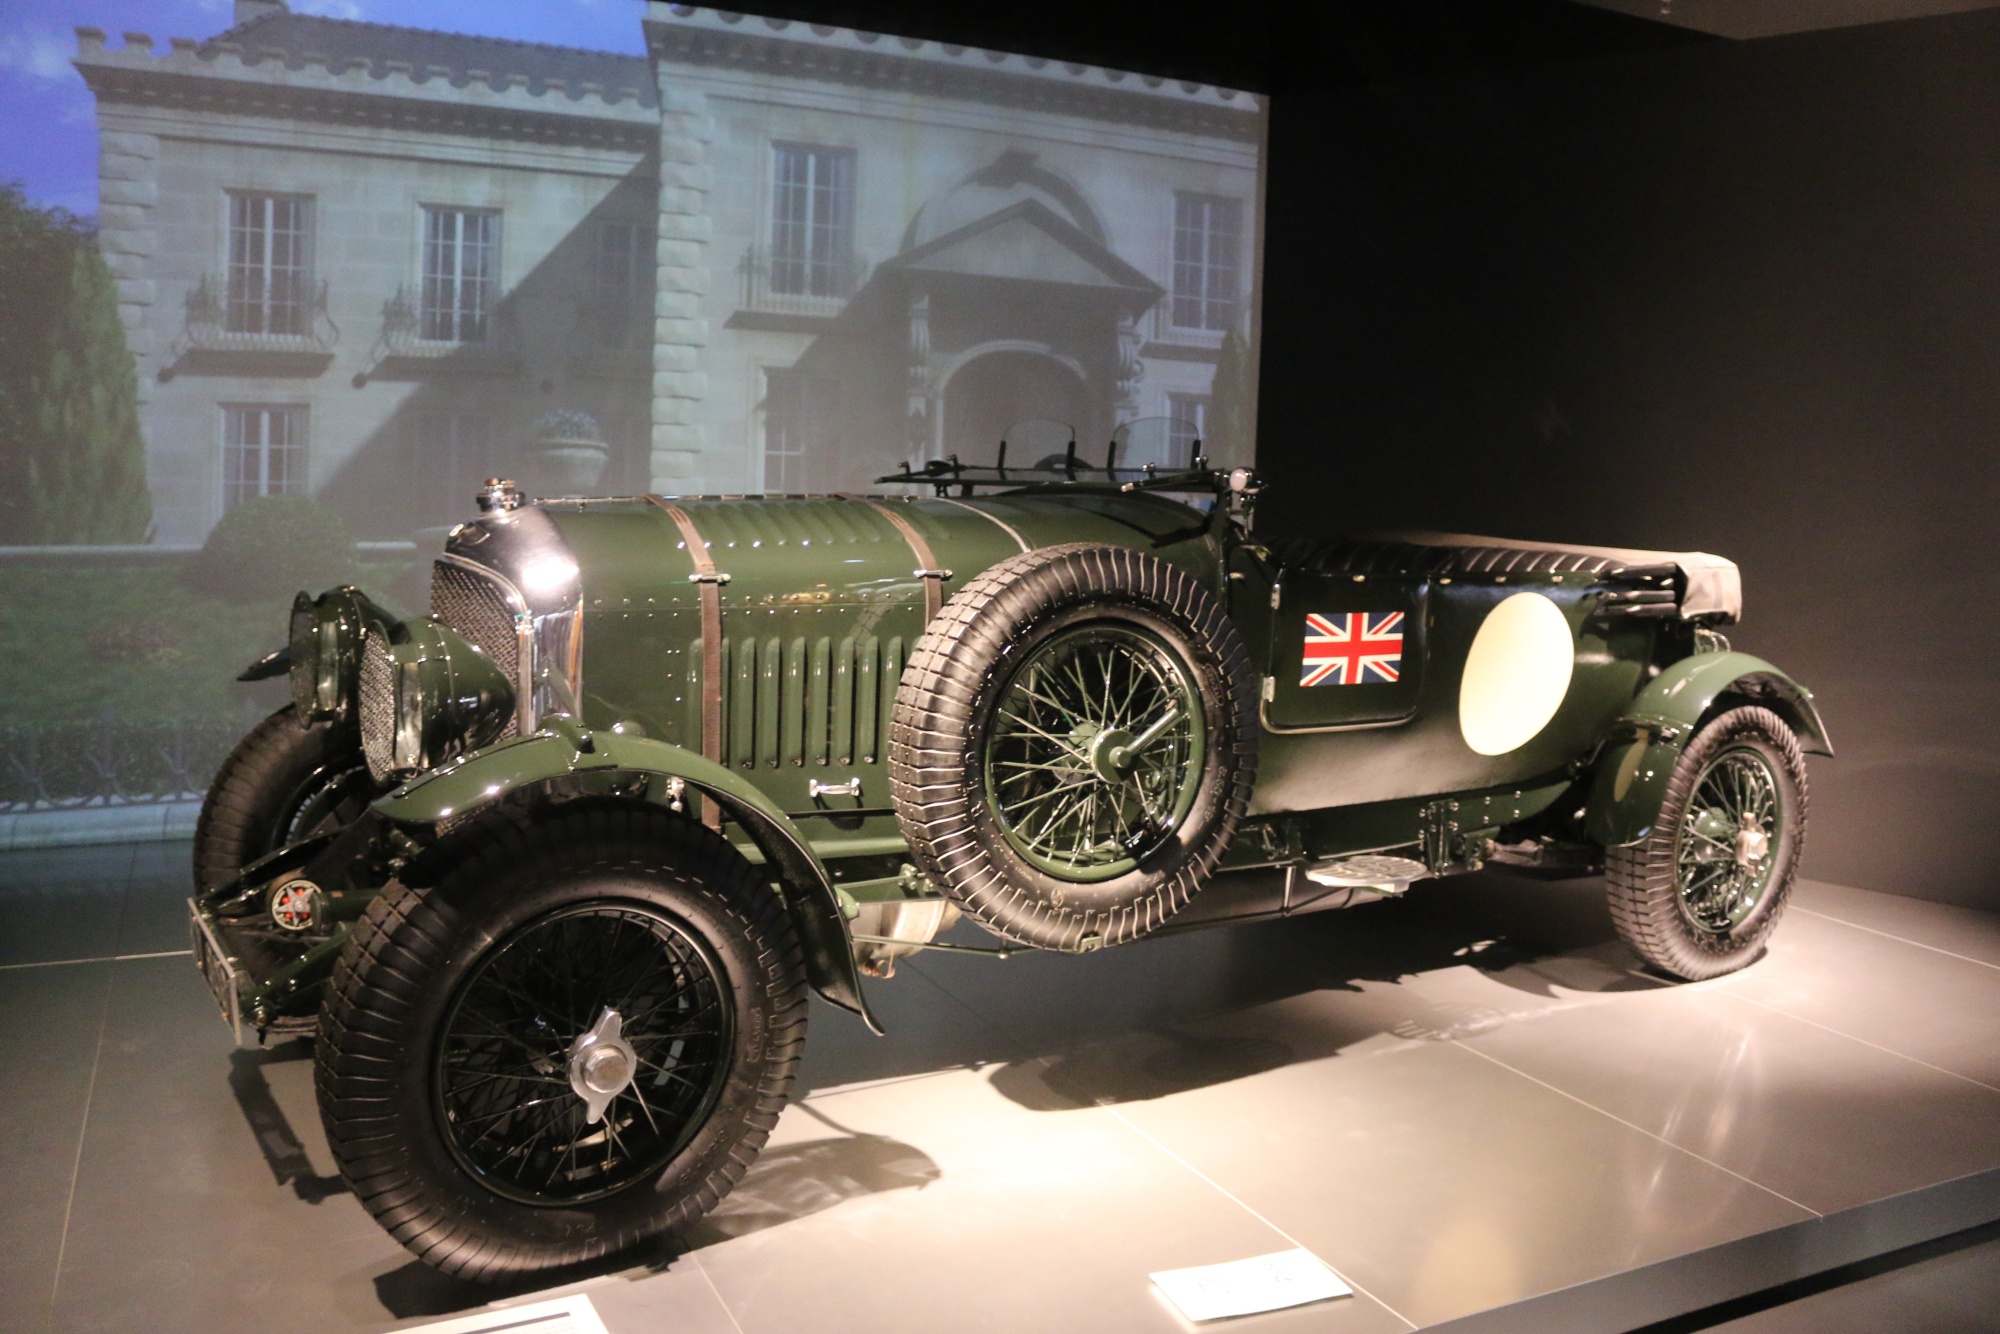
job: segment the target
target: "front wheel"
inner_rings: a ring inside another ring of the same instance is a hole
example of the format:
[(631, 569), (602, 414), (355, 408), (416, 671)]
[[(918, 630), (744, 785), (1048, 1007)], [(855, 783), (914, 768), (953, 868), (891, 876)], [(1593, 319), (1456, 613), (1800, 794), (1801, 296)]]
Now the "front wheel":
[(289, 704), (270, 715), (243, 738), (224, 761), (204, 799), (193, 843), (194, 878), (198, 891), (212, 890), (234, 879), (246, 865), (293, 842), (345, 824), (360, 814), (382, 789), (370, 776), (354, 727), (342, 722), (300, 723)]
[(316, 1080), (323, 1122), (344, 1179), (377, 1220), (421, 1259), (450, 1274), (489, 1282), (610, 1256), (711, 1208), (735, 1185), (761, 1148), (784, 1105), (804, 1042), (806, 1006), (801, 955), (780, 900), (738, 853), (700, 825), (648, 808), (579, 802), (518, 825), (493, 821), (465, 830), (444, 850), (451, 866), (428, 891), (393, 886), (369, 907), (335, 970), (320, 1027)]
[(1790, 893), (1802, 847), (1808, 802), (1805, 768), (1797, 738), (1783, 720), (1765, 708), (1744, 706), (1714, 717), (1691, 739), (1677, 761), (1654, 830), (1635, 844), (1607, 849), (1606, 883), (1614, 924), (1627, 943), (1656, 969), (1685, 980), (1702, 980), (1737, 970), (1756, 958), (1776, 925)]

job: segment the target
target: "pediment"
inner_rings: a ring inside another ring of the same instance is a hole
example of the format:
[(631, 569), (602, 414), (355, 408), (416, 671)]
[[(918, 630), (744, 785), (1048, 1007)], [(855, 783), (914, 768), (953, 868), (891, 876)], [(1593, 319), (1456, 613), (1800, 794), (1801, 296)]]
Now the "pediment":
[(1141, 296), (1149, 305), (1163, 290), (1134, 267), (1036, 199), (1020, 201), (897, 256), (886, 265), (912, 272), (960, 275), (1106, 289), (1128, 296)]

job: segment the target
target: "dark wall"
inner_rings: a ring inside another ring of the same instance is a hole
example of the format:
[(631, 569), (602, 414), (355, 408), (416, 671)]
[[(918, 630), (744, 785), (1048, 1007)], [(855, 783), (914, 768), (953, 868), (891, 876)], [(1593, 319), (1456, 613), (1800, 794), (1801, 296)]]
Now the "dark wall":
[(1271, 94), (1259, 457), (1272, 482), (1265, 519), (1275, 529), (1426, 527), (1583, 542), (1716, 550), (1742, 563), (1748, 597), (1736, 643), (1786, 666), (1818, 692), (1840, 757), (1816, 762), (1808, 874), (1867, 887), (2000, 908), (2000, 721), (1995, 710), (2000, 528), (2000, 14), (1993, 11), (1738, 44), (1552, 0), (1257, 0), (1178, 11), (1111, 0), (981, 0), (941, 9), (900, 0), (766, 0), (772, 12), (1218, 82)]
[(759, 0), (758, 13), (1088, 63), (1260, 92), (1290, 92), (1416, 76), (1438, 76), (1709, 42), (1707, 36), (1561, 0), (1321, 0), (1310, 5), (1291, 0), (1238, 0), (1226, 5), (1186, 0), (959, 0), (947, 6), (912, 0)]
[(1747, 615), (1735, 642), (1790, 669), (1819, 693), (1840, 758), (1816, 762), (1808, 875), (1915, 895), (2000, 908), (2000, 726), (1994, 708), (2000, 579), (2000, 132), (2000, 15), (1990, 12), (1748, 43), (1717, 43), (1332, 90), (1293, 85), (1275, 98), (1267, 226), (1260, 459), (1272, 482), (1267, 516), (1277, 529), (1410, 526), (1725, 553), (1744, 566)]

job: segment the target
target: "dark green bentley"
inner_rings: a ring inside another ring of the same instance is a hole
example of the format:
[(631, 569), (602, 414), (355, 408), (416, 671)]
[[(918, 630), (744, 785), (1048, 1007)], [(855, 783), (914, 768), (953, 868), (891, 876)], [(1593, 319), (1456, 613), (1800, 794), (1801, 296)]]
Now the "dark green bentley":
[(1275, 542), (1250, 531), (1257, 479), (1244, 469), (1085, 466), (1071, 447), (1028, 469), (938, 463), (890, 478), (901, 495), (560, 499), (530, 504), (496, 479), (434, 565), (429, 616), (399, 621), (352, 587), (297, 599), (288, 644), (245, 676), (289, 674), (294, 701), (245, 737), (215, 780), (195, 839), (196, 958), (237, 1034), (316, 1035), (318, 1094), (329, 1140), (353, 1193), (417, 1256), (455, 1274), (496, 1279), (606, 1256), (711, 1208), (743, 1175), (783, 1108), (805, 1039), (808, 987), (873, 1024), (860, 983), (967, 915), (1014, 949), (1087, 953), (1172, 929), (1346, 906), (1490, 862), (1602, 867), (1617, 928), (1652, 967), (1687, 980), (1727, 973), (1756, 957), (1786, 903), (1808, 814), (1803, 750), (1827, 751), (1810, 692), (1718, 633), (1740, 610), (1737, 567), (1712, 555), (1569, 547), (1446, 535)]

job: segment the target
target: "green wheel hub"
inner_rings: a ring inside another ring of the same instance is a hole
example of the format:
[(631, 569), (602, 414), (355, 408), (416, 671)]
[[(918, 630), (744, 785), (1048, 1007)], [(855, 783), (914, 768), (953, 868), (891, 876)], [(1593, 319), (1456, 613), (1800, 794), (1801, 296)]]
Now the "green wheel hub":
[(1755, 749), (1733, 748), (1715, 757), (1700, 773), (1682, 819), (1675, 852), (1679, 901), (1690, 922), (1711, 935), (1726, 935), (1750, 917), (1768, 890), (1784, 830), (1777, 778), (1768, 760)]
[(1128, 872), (1172, 834), (1192, 807), (1201, 779), (1206, 724), (1191, 668), (1168, 642), (1138, 627), (1097, 622), (1058, 632), (1029, 653), (1001, 689), (989, 731), (983, 770), (988, 811), (1012, 848), (1031, 865), (1053, 876), (1076, 882), (1104, 881)]

